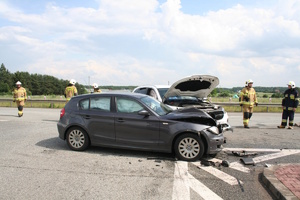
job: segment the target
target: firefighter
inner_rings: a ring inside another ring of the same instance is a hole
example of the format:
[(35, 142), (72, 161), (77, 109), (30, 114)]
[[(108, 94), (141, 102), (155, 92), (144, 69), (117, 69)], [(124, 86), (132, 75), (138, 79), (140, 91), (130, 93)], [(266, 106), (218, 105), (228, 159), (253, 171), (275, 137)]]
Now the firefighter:
[(22, 87), (21, 86), (22, 83), (19, 81), (16, 82), (16, 87), (13, 92), (13, 102), (16, 102), (18, 110), (18, 116), (21, 117), (23, 116), (23, 108), (27, 99), (26, 89)]
[(253, 87), (253, 82), (250, 78), (250, 80), (246, 81), (245, 86), (242, 90), (240, 94), (240, 105), (242, 106), (243, 112), (243, 120), (244, 128), (248, 128), (249, 130), (249, 126), (248, 126), (250, 118), (252, 117), (254, 104), (257, 106), (258, 104), (256, 93)]
[(70, 101), (70, 100), (73, 96), (77, 96), (78, 94), (76, 86), (75, 88), (76, 81), (73, 79), (72, 78), (69, 82), (68, 86), (65, 88), (65, 92), (64, 95), (66, 99), (66, 102)]
[(97, 83), (94, 83), (93, 86), (94, 89), (93, 93), (101, 93), (101, 90), (99, 88)]
[(287, 125), (287, 121), (289, 117), (289, 122), (288, 129), (293, 129), (294, 115), (295, 112), (299, 103), (299, 96), (298, 92), (295, 88), (295, 82), (291, 81), (288, 84), (288, 88), (284, 93), (284, 97), (282, 101), (282, 107), (283, 111), (282, 116), (282, 121), (280, 126), (277, 127), (280, 128), (285, 128)]

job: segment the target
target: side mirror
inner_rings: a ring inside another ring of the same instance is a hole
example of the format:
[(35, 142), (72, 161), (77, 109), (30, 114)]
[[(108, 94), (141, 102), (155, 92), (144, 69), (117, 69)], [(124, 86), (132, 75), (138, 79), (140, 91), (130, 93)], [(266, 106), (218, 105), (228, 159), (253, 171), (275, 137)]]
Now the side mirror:
[(145, 110), (141, 110), (143, 111), (139, 111), (138, 114), (141, 115), (146, 116), (144, 117), (149, 116), (150, 116), (149, 112)]

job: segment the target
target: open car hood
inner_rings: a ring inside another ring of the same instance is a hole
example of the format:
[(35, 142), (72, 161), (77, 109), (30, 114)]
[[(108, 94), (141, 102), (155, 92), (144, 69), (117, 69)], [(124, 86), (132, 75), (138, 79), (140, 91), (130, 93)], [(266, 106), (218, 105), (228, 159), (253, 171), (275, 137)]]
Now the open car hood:
[(165, 101), (164, 100), (170, 97), (179, 96), (190, 96), (200, 98), (204, 98), (208, 96), (212, 91), (219, 83), (219, 79), (217, 77), (208, 75), (191, 75), (193, 76), (186, 77), (177, 81), (173, 84), (172, 85), (165, 94), (163, 98), (163, 102)]

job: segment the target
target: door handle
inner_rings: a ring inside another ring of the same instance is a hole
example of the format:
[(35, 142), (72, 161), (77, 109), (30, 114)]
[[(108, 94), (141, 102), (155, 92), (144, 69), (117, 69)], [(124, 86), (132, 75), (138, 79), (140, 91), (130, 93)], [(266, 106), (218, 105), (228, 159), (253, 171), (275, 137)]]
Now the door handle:
[(122, 118), (118, 118), (117, 121), (119, 122), (123, 122), (126, 121)]
[(84, 115), (83, 118), (86, 119), (90, 119), (92, 118), (88, 115)]

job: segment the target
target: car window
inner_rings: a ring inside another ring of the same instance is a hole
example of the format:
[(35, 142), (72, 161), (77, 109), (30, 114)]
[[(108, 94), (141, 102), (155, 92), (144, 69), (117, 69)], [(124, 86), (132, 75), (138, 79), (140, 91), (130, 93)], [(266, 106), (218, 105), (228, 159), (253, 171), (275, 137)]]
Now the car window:
[(158, 101), (157, 100), (147, 96), (148, 97), (141, 98), (141, 101), (145, 104), (153, 111), (159, 115), (165, 115), (171, 112), (172, 110), (171, 108), (164, 104)]
[(94, 109), (104, 111), (110, 111), (110, 97), (99, 97), (95, 98), (91, 98), (91, 100), (90, 109)]
[(161, 97), (162, 99), (166, 93), (167, 92), (169, 88), (158, 88), (158, 91)]
[(126, 113), (136, 113), (142, 110), (144, 110), (144, 108), (137, 102), (131, 99), (129, 99), (117, 97), (116, 100), (116, 102), (117, 112)]
[(83, 99), (85, 100), (81, 100), (79, 103), (79, 108), (82, 110), (88, 110), (89, 108), (89, 99)]
[(135, 93), (148, 94), (148, 89), (150, 88), (143, 87), (145, 88), (140, 88), (136, 90), (135, 89)]

